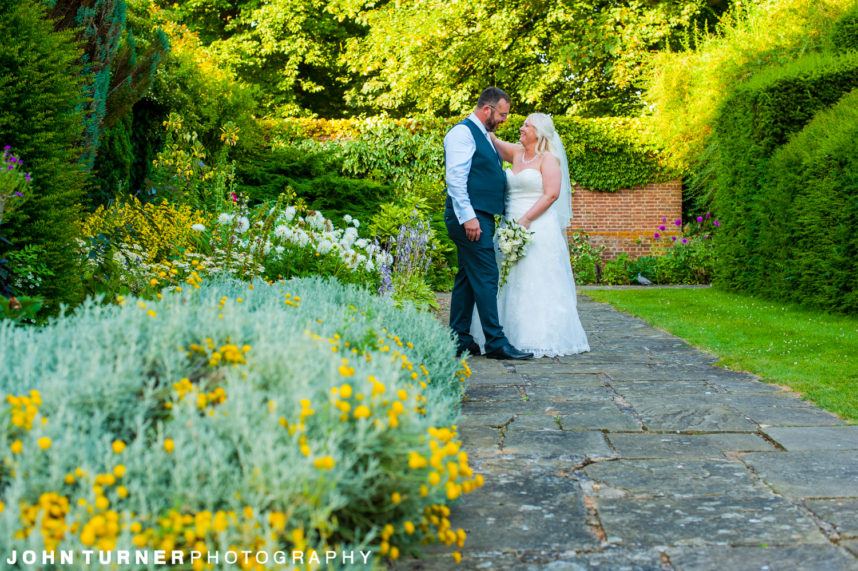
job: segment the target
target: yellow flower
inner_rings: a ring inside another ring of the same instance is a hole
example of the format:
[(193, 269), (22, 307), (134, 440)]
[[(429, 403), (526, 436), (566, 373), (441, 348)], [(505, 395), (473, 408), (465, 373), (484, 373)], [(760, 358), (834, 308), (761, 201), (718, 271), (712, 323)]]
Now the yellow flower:
[(406, 521), (404, 524), (404, 528), (405, 532), (409, 535), (413, 534), (415, 530), (415, 528), (414, 524), (410, 521)]
[(119, 440), (115, 440), (112, 445), (112, 449), (114, 453), (118, 454), (122, 453), (125, 449), (126, 445), (123, 441)]
[(462, 557), (461, 553), (457, 551), (452, 554), (454, 560), (457, 564), (461, 562)]
[(313, 464), (315, 468), (329, 470), (335, 466), (335, 462), (331, 456), (327, 455), (323, 457), (314, 460)]
[(340, 394), (342, 398), (349, 398), (352, 394), (352, 390), (353, 390), (350, 384), (344, 383), (346, 384), (341, 385), (339, 389), (339, 394)]
[(355, 370), (353, 368), (346, 365), (342, 365), (338, 368), (339, 372), (342, 376), (347, 377), (351, 376), (355, 374)]
[(10, 448), (12, 453), (15, 454), (20, 454), (23, 450), (23, 445), (21, 441), (22, 440), (16, 440), (11, 444)]
[(113, 472), (116, 477), (120, 478), (124, 476), (126, 469), (125, 465), (120, 464), (120, 465), (115, 466)]
[(394, 504), (398, 504), (400, 503), (402, 499), (400, 494), (398, 493), (400, 492), (393, 492), (391, 495), (391, 500)]
[(125, 498), (129, 495), (127, 488), (121, 485), (117, 487), (116, 492), (117, 490), (117, 495), (121, 498)]
[(44, 450), (50, 448), (50, 447), (52, 443), (50, 438), (46, 437), (41, 437), (37, 442), (38, 446), (42, 449)]
[(355, 409), (353, 413), (356, 418), (368, 418), (371, 414), (370, 409), (364, 405), (360, 405)]
[(170, 453), (174, 450), (175, 446), (173, 439), (169, 438), (165, 440), (163, 445), (166, 452)]

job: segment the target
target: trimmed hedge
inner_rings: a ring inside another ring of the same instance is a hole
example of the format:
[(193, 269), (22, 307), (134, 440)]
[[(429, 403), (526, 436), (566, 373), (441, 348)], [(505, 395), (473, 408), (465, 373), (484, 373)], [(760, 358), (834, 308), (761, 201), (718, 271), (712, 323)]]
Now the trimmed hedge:
[(767, 296), (846, 313), (858, 313), (858, 290), (855, 286), (855, 277), (858, 273), (858, 168), (858, 150), (855, 145), (858, 135), (858, 88), (846, 96), (833, 108), (819, 113), (797, 136), (776, 152), (769, 163), (767, 188), (758, 198), (757, 209), (760, 217), (771, 222), (761, 229), (758, 245), (759, 257), (765, 261), (767, 271), (757, 273), (758, 278), (753, 287)]
[(843, 15), (834, 25), (831, 36), (832, 42), (836, 48), (843, 51), (854, 50), (858, 50), (858, 3)]
[[(293, 119), (263, 122), (269, 141), (290, 144), (307, 139), (330, 141), (343, 147), (345, 164), (350, 175), (375, 176), (400, 188), (412, 188), (416, 183), (430, 181), (443, 183), (443, 134), (461, 119), (424, 118), (397, 120), (376, 117), (364, 120), (325, 120)], [(592, 190), (610, 192), (654, 182), (676, 178), (679, 174), (663, 166), (661, 150), (649, 142), (645, 120), (637, 118), (614, 118), (586, 119), (575, 117), (553, 117), (556, 127), (566, 147), (572, 181)], [(516, 141), (524, 116), (513, 115), (497, 132), (503, 140)]]
[(761, 246), (761, 240), (773, 240), (774, 224), (771, 213), (760, 208), (764, 197), (772, 192), (769, 164), (774, 153), (809, 122), (817, 112), (835, 103), (846, 93), (858, 86), (858, 52), (842, 55), (813, 54), (781, 67), (774, 68), (737, 87), (721, 108), (715, 125), (717, 186), (713, 207), (724, 225), (718, 244), (719, 266), (716, 271), (716, 281), (728, 289), (755, 292), (771, 278), (770, 248)]

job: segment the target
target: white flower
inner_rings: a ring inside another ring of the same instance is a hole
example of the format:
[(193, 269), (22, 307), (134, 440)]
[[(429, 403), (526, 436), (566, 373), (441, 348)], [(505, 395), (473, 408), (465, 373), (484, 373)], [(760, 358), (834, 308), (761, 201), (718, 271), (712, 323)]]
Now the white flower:
[(207, 229), (206, 228), (203, 224), (198, 223), (191, 226), (191, 229), (197, 232), (203, 232)]
[(348, 223), (352, 222), (353, 218), (348, 214), (347, 214), (343, 217), (346, 223)]
[(323, 255), (327, 254), (332, 249), (333, 245), (329, 240), (324, 239), (318, 243), (316, 248), (317, 252)]
[(286, 220), (288, 221), (292, 221), (295, 216), (296, 212), (296, 208), (294, 206), (290, 206), (286, 208), (285, 212)]
[(357, 228), (361, 225), (360, 224), (359, 220), (355, 219), (354, 218), (353, 223), (354, 227)]
[(324, 230), (326, 227), (326, 220), (320, 211), (316, 211), (313, 217), (309, 220), (310, 226), (317, 230)]
[(285, 250), (286, 249), (282, 246), (278, 246), (274, 248), (275, 253), (278, 254), (282, 254)]
[(372, 271), (376, 268), (375, 267), (372, 260), (367, 258), (366, 262), (365, 267), (367, 271)]
[(355, 243), (354, 246), (361, 249), (366, 249), (369, 242), (365, 239), (361, 238), (362, 239), (358, 239)]
[(231, 223), (233, 219), (233, 215), (228, 213), (223, 213), (219, 215), (218, 219), (218, 223), (221, 225), (227, 225)]
[(240, 234), (244, 234), (250, 227), (250, 222), (246, 216), (239, 216), (236, 221), (236, 231)]
[(279, 238), (284, 239), (289, 239), (292, 234), (292, 230), (288, 226), (284, 225), (277, 225), (274, 230), (274, 235)]

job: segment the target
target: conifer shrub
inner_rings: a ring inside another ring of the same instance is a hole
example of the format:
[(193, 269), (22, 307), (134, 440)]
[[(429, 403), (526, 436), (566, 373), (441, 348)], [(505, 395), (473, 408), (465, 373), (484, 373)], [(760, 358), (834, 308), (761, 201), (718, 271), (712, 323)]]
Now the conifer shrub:
[(858, 291), (854, 282), (858, 271), (858, 176), (858, 152), (854, 143), (858, 137), (858, 90), (854, 90), (832, 108), (818, 113), (811, 122), (786, 145), (778, 149), (767, 166), (766, 183), (754, 205), (755, 215), (766, 222), (761, 227), (756, 249), (761, 260), (765, 260), (765, 270), (758, 272), (752, 287), (768, 297), (788, 300), (832, 311), (858, 313)]
[(854, 50), (858, 50), (858, 3), (850, 9), (834, 24), (831, 36), (832, 42), (836, 48), (843, 51)]
[(50, 299), (72, 301), (79, 296), (78, 262), (75, 253), (76, 222), (87, 176), (80, 162), (83, 125), (80, 108), (83, 103), (82, 94), (81, 52), (74, 42), (71, 31), (55, 31), (53, 22), (46, 18), (43, 3), (0, 0), (0, 102), (0, 146), (10, 145), (24, 162), (24, 168), (32, 175), (32, 197), (9, 219), (3, 221), (2, 234), (13, 243), (10, 247), (0, 242), (0, 256), (11, 247), (17, 251), (29, 245), (42, 248), (43, 261), (54, 275), (34, 292)]
[(772, 222), (759, 208), (760, 197), (768, 191), (769, 163), (774, 153), (809, 122), (817, 112), (831, 106), (858, 84), (858, 53), (853, 52), (842, 55), (812, 54), (784, 66), (769, 69), (736, 88), (721, 108), (715, 131), (718, 152), (716, 160), (717, 184), (713, 207), (725, 225), (717, 243), (718, 266), (715, 279), (724, 286), (735, 290), (754, 291), (768, 278), (770, 271), (769, 257), (763, 256), (759, 246), (762, 233)]

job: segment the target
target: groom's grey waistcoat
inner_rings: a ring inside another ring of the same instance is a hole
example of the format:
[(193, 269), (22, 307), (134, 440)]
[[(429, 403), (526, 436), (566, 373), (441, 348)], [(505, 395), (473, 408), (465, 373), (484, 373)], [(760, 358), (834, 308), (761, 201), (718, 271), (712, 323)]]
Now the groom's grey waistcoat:
[(504, 213), (505, 201), (506, 175), (502, 168), (502, 160), (483, 132), (470, 120), (466, 118), (461, 123), (469, 128), (474, 138), (476, 145), (467, 182), (467, 189), (473, 210), (492, 214), (500, 214)]

